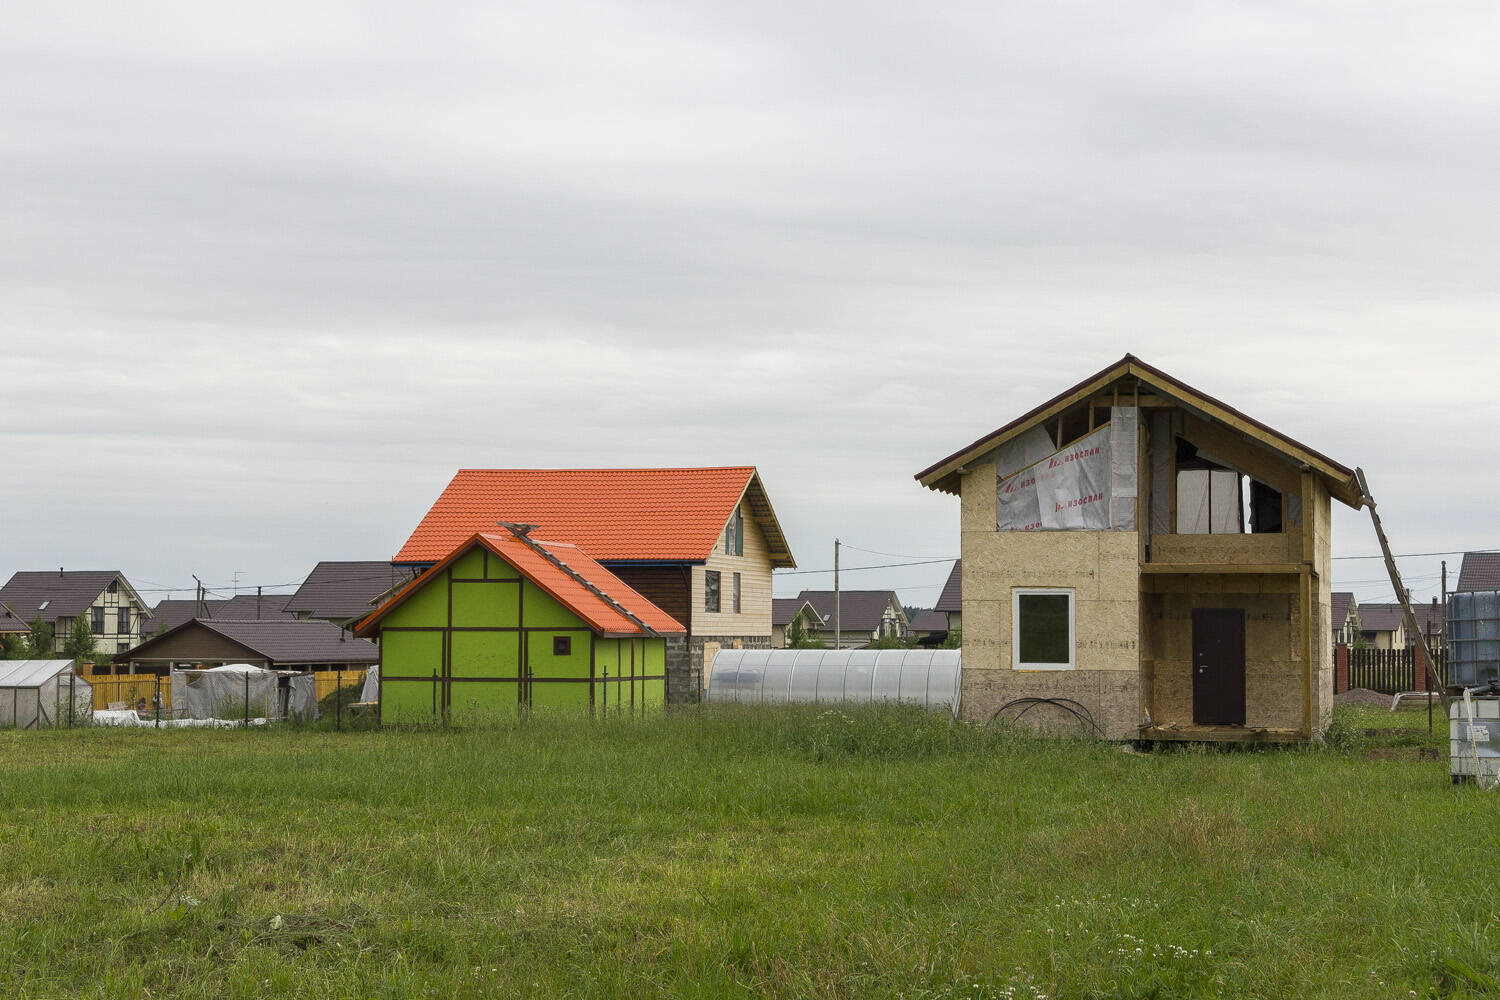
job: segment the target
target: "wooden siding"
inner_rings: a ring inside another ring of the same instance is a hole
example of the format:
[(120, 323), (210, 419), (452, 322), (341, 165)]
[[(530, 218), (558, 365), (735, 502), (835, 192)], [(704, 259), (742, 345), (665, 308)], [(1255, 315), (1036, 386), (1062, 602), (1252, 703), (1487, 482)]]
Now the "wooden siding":
[[(703, 565), (693, 567), (692, 592), (692, 621), (689, 627), (694, 634), (735, 636), (740, 635), (770, 636), (772, 632), (772, 563), (764, 534), (752, 518), (747, 504), (742, 499), (740, 507), (744, 520), (743, 556), (729, 555), (724, 552), (725, 533), (722, 529), (712, 553)], [(705, 611), (705, 574), (708, 570), (721, 573), (720, 590), (720, 613)], [(741, 613), (733, 614), (733, 575), (736, 571), (741, 574)]]
[(690, 589), (691, 583), (690, 565), (660, 566), (631, 566), (627, 564), (611, 564), (606, 567), (629, 586), (685, 627), (691, 627)]

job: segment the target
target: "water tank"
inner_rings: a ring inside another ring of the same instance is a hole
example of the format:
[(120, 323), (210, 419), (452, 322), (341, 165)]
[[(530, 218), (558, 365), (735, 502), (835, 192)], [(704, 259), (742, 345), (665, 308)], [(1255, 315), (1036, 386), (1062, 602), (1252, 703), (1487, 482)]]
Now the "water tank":
[(1500, 591), (1453, 592), (1449, 597), (1447, 614), (1448, 676), (1450, 685), (1472, 687), (1500, 680)]
[(707, 701), (758, 704), (789, 703), (852, 703), (891, 702), (913, 704), (957, 716), (960, 702), (961, 650), (751, 650), (727, 649), (719, 651), (711, 663)]

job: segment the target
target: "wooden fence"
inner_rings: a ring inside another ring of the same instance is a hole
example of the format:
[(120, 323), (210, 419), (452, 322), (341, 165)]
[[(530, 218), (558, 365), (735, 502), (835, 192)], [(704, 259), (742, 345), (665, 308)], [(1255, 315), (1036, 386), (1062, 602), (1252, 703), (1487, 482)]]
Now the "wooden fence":
[[(146, 710), (153, 710), (158, 691), (156, 674), (116, 675), (91, 675), (84, 670), (79, 675), (93, 686), (94, 710), (106, 710), (113, 704), (128, 708), (139, 708), (143, 702)], [(365, 669), (346, 669), (342, 671), (318, 671), (314, 673), (316, 697), (320, 702), (339, 687), (352, 688), (362, 684), (366, 673)], [(169, 713), (172, 707), (170, 675), (162, 675), (159, 690), (163, 709)], [(359, 691), (347, 689), (344, 703), (348, 704), (359, 700)]]
[[(1388, 650), (1371, 648), (1349, 649), (1349, 687), (1369, 689), (1384, 694), (1393, 694), (1405, 691), (1426, 690), (1427, 682), (1416, 670), (1416, 655), (1413, 649)], [(1436, 661), (1432, 683), (1434, 687), (1445, 686), (1448, 674), (1446, 649), (1433, 652)]]

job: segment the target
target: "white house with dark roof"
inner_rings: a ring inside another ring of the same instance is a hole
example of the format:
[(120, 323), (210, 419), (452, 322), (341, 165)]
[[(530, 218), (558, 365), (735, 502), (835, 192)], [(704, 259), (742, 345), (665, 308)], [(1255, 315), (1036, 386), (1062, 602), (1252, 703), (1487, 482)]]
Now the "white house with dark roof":
[(0, 601), (14, 617), (28, 624), (39, 618), (54, 629), (54, 651), (61, 652), (76, 619), (82, 616), (87, 619), (99, 653), (110, 655), (129, 649), (139, 642), (153, 613), (120, 571), (80, 571), (60, 569), (53, 571), (17, 571), (0, 590)]
[[(889, 637), (906, 640), (910, 633), (910, 622), (894, 590), (842, 590), (838, 596), (836, 613), (835, 591), (829, 590), (803, 590), (795, 600), (811, 604), (824, 623), (822, 630), (813, 637), (823, 639), (830, 648), (860, 648), (883, 637)], [(838, 634), (835, 641), (835, 618), (838, 618)]]

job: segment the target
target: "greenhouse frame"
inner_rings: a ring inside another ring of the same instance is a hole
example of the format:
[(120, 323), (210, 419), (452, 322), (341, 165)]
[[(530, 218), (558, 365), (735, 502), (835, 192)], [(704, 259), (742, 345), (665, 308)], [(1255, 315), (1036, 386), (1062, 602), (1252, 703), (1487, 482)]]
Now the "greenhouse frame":
[(0, 728), (38, 729), (59, 726), (88, 725), (92, 720), (93, 686), (76, 672), (72, 659), (29, 659), (12, 661), (0, 661)]

